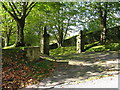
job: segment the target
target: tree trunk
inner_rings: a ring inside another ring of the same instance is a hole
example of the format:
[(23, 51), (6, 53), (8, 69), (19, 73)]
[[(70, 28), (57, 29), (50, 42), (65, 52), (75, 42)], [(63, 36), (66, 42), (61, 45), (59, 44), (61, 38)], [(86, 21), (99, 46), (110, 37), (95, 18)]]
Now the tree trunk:
[(2, 47), (6, 46), (5, 45), (5, 41), (2, 37)]
[(62, 47), (63, 45), (63, 27), (60, 31), (59, 29), (59, 34), (58, 43), (58, 47)]
[(17, 23), (17, 34), (16, 43), (16, 47), (23, 46), (25, 46), (24, 39), (24, 31), (23, 33), (25, 22), (25, 18), (28, 16), (32, 9), (36, 4), (37, 3), (31, 2), (32, 3), (24, 2), (20, 3), (20, 7), (18, 4), (18, 6), (14, 3), (13, 2), (9, 2), (9, 7), (10, 5), (9, 9), (7, 5), (6, 7), (6, 4), (2, 2), (2, 6), (11, 16), (11, 17), (15, 18), (14, 19)]
[(101, 33), (100, 40), (101, 44), (105, 44), (107, 35), (107, 30), (106, 26), (107, 16), (107, 7), (108, 3), (106, 2), (104, 3), (104, 7), (103, 11), (99, 2), (99, 13), (100, 21)]
[(7, 39), (7, 46), (9, 46), (10, 38), (10, 36), (8, 36)]
[(44, 51), (43, 49), (44, 53), (44, 54), (49, 55), (49, 37), (50, 37), (48, 33), (47, 35), (47, 30), (45, 26), (44, 31), (44, 36), (43, 34), (44, 40)]
[(63, 33), (61, 31), (61, 34), (59, 36), (58, 47), (62, 47), (63, 45)]
[(107, 34), (106, 22), (106, 18), (107, 18), (105, 14), (104, 17), (101, 18), (101, 29), (102, 29), (100, 38), (101, 44), (105, 44), (106, 40)]
[(8, 35), (5, 39), (5, 47), (8, 46), (9, 46), (10, 37)]
[(9, 29), (8, 33), (7, 31), (6, 34), (6, 38), (5, 41), (6, 39), (5, 43), (6, 42), (5, 45), (5, 46), (9, 46), (10, 39), (12, 28), (12, 26), (9, 26), (8, 30)]
[(16, 47), (23, 46), (25, 46), (24, 39), (24, 31), (23, 33), (25, 23), (25, 19), (23, 20), (21, 20), (17, 22), (17, 36), (16, 43)]
[(103, 28), (101, 33), (100, 40), (101, 44), (105, 44), (106, 40), (106, 30), (107, 32), (106, 28)]
[(120, 37), (119, 39), (120, 33), (120, 28), (118, 26), (118, 33), (117, 37), (118, 35), (119, 44), (120, 46)]

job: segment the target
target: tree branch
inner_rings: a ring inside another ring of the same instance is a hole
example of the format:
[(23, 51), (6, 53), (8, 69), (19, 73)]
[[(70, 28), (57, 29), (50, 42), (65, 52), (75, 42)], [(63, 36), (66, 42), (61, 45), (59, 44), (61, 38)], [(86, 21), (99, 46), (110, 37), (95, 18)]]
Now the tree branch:
[(98, 10), (99, 16), (101, 23), (102, 24), (104, 20), (102, 19), (104, 19), (103, 14), (103, 13), (100, 2), (98, 4), (98, 8), (99, 12)]
[(37, 3), (38, 2), (34, 3), (36, 2), (32, 2), (29, 6), (26, 11), (28, 10), (28, 12), (27, 12), (25, 17), (27, 17), (30, 12), (32, 9)]
[(33, 2), (31, 3), (30, 3), (29, 7), (28, 5), (27, 3), (28, 8), (27, 6), (27, 10), (35, 3)]
[(67, 27), (65, 31), (64, 40), (67, 34), (68, 28), (70, 23), (69, 23), (71, 18), (69, 18), (68, 21)]
[(56, 34), (54, 32), (55, 39), (56, 37), (57, 42), (59, 42), (59, 41)]
[(103, 16), (103, 13), (101, 7), (101, 5), (99, 1), (98, 6), (99, 11), (98, 12), (100, 17), (103, 18), (102, 14)]
[(60, 30), (60, 26), (58, 25), (59, 26), (55, 25), (55, 28), (59, 31)]
[(21, 14), (18, 10), (14, 3), (12, 2), (10, 2), (14, 5), (13, 6), (19, 15), (21, 15)]
[(10, 12), (3, 2), (0, 3), (2, 3), (2, 7), (12, 16), (15, 20), (19, 20), (18, 19), (15, 15)]
[(29, 5), (25, 2), (24, 1), (22, 6), (23, 8), (22, 15), (21, 19), (25, 19), (26, 15), (27, 5)]
[(107, 13), (108, 2), (105, 2), (105, 6), (104, 15), (104, 20), (106, 23)]
[[(58, 43), (58, 41), (59, 41), (57, 37), (57, 36), (53, 30), (53, 34), (54, 35)], [(54, 29), (54, 28), (50, 26), (52, 29)]]
[(15, 17), (17, 17), (17, 15), (11, 3), (9, 2), (10, 7), (11, 7)]

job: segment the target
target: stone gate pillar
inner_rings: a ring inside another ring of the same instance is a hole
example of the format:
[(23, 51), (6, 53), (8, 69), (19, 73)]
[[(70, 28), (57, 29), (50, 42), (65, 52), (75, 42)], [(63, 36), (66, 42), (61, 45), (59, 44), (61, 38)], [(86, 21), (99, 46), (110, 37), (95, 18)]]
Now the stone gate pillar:
[(43, 43), (44, 41), (43, 49), (43, 53), (47, 55), (49, 55), (49, 38), (50, 36), (47, 32), (46, 26), (45, 28), (44, 26), (44, 30), (43, 39), (44, 37)]
[(76, 47), (77, 53), (80, 53), (84, 51), (84, 40), (83, 31), (81, 30), (79, 34), (76, 38), (77, 39), (76, 42)]

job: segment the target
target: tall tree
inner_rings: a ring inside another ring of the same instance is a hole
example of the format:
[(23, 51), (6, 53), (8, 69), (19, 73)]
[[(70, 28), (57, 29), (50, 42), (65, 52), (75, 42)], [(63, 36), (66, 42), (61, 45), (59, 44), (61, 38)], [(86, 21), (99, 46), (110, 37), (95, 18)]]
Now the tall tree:
[[(5, 14), (4, 20), (6, 21), (3, 23), (2, 24), (2, 34), (3, 42), (6, 44), (3, 46), (9, 46), (10, 44), (10, 38), (12, 34), (14, 31), (14, 24), (13, 26), (14, 22), (13, 19), (8, 18)], [(7, 22), (8, 21), (10, 22)]]
[[(107, 14), (108, 10), (107, 12), (108, 8), (107, 10), (108, 6), (108, 2), (103, 2), (105, 3), (98, 3), (98, 7), (99, 13), (98, 11), (99, 15), (100, 23), (101, 30), (102, 28), (101, 33), (101, 37), (100, 38), (101, 44), (105, 44), (106, 40), (107, 30), (106, 23), (107, 25)], [(102, 4), (104, 5), (101, 5)], [(102, 6), (103, 6), (103, 7), (102, 8)]]
[(63, 41), (66, 37), (67, 34), (70, 29), (70, 25), (71, 27), (74, 23), (73, 19), (77, 12), (77, 10), (75, 10), (75, 3), (71, 2), (73, 3), (64, 3), (56, 2), (54, 6), (56, 5), (57, 8), (52, 12), (51, 17), (52, 17), (50, 21), (52, 22), (51, 26), (50, 26), (52, 30), (52, 34), (53, 34), (57, 42), (58, 46), (59, 47), (63, 46)]
[(106, 42), (107, 36), (108, 28), (113, 27), (118, 25), (119, 21), (115, 16), (119, 11), (119, 3), (117, 2), (95, 2), (91, 3), (89, 2), (85, 2), (81, 5), (87, 8), (86, 9), (86, 10), (82, 12), (84, 14), (85, 13), (88, 15), (85, 15), (85, 18), (89, 20), (87, 22), (86, 20), (87, 28), (89, 31), (97, 31), (101, 30), (101, 33), (99, 33), (100, 35), (100, 39), (98, 39), (102, 42), (100, 43), (103, 44)]
[(16, 3), (12, 2), (7, 2), (9, 3), (5, 2), (1, 2), (2, 6), (14, 19), (17, 23), (17, 35), (16, 42), (16, 46), (25, 46), (24, 37), (24, 32), (25, 20), (26, 18), (29, 14), (32, 9), (36, 4), (35, 2), (14, 2)]
[(10, 38), (13, 33), (15, 33), (15, 26), (16, 26), (14, 21), (12, 17), (5, 11), (2, 9), (0, 11), (1, 15), (0, 13), (1, 20), (0, 18), (1, 25), (0, 26), (1, 29), (0, 30), (2, 34), (1, 36), (2, 38), (2, 44), (3, 42), (2, 46), (4, 47), (5, 46), (9, 46), (10, 44)]

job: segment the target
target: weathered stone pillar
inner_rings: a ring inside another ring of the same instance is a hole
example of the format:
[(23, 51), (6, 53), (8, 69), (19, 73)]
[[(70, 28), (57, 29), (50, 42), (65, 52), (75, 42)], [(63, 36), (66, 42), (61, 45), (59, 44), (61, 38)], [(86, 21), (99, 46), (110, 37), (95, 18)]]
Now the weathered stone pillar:
[(84, 39), (83, 41), (84, 38), (82, 29), (79, 34), (76, 38), (77, 40), (76, 41), (76, 45), (77, 53), (80, 53), (84, 51)]
[(43, 50), (44, 54), (49, 55), (49, 38), (50, 36), (47, 32), (47, 30), (45, 26), (44, 29), (44, 36), (43, 34), (44, 40), (44, 45)]
[(44, 46), (43, 48), (44, 44), (44, 40), (43, 33), (44, 35), (43, 29), (42, 29), (39, 34), (41, 34), (39, 36), (40, 42), (40, 46), (39, 44), (40, 48), (40, 53), (43, 54), (45, 52), (43, 50)]
[(118, 33), (119, 45), (120, 43), (120, 37), (119, 39), (120, 33), (120, 27), (116, 28), (118, 29)]

